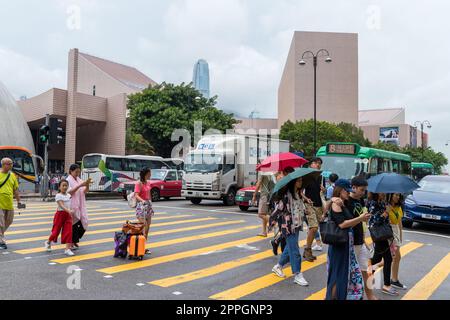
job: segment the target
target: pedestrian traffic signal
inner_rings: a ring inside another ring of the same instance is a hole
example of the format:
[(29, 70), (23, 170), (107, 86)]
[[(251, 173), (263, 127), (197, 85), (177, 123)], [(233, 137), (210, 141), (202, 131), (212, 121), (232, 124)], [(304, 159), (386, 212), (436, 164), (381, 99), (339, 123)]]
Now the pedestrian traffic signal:
[(65, 135), (65, 133), (62, 127), (62, 120), (57, 118), (51, 118), (50, 121), (50, 136), (49, 143), (52, 144), (58, 144), (63, 143)]
[(49, 126), (45, 125), (42, 125), (39, 130), (39, 142), (45, 144), (49, 139), (50, 134), (50, 130)]

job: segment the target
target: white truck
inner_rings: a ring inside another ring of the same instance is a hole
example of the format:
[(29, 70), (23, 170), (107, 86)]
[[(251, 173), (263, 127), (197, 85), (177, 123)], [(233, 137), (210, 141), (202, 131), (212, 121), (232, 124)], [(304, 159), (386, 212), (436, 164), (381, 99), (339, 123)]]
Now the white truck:
[(240, 188), (254, 184), (257, 179), (256, 164), (272, 154), (289, 151), (289, 141), (250, 135), (229, 134), (227, 135), (208, 135), (201, 138), (197, 145), (196, 149), (188, 153), (186, 157), (184, 166), (185, 172), (182, 182), (182, 189), (181, 196), (189, 200), (194, 204), (199, 204), (203, 199), (218, 200), (223, 200), (224, 205), (234, 205), (236, 193)]

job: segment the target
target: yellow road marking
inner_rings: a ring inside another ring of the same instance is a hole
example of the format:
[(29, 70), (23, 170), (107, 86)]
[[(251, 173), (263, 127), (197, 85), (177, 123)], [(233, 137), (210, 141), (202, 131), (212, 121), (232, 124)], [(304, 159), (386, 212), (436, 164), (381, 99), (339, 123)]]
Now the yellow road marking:
[[(151, 237), (159, 235), (163, 235), (182, 232), (196, 230), (228, 225), (237, 224), (245, 222), (244, 220), (236, 220), (232, 221), (229, 221), (209, 224), (182, 228), (152, 232), (149, 233), (149, 237)], [(69, 263), (75, 261), (80, 261), (92, 259), (92, 254), (86, 254), (82, 255), (77, 255), (73, 258), (77, 260), (68, 260), (72, 258), (63, 258), (53, 262), (64, 263)], [(99, 244), (106, 243), (113, 243), (111, 237), (107, 237), (109, 238), (105, 238), (82, 242), (83, 247), (89, 245)], [(28, 254), (40, 252), (44, 252), (47, 250), (41, 246), (39, 247), (14, 251), (15, 253), (24, 254)], [(61, 249), (65, 248), (65, 244), (61, 245), (52, 245), (52, 249)], [(152, 239), (149, 240), (152, 241)]]
[(107, 274), (113, 274), (121, 272), (134, 270), (138, 269), (152, 266), (168, 262), (179, 260), (184, 258), (193, 257), (205, 253), (213, 251), (220, 250), (232, 247), (239, 245), (262, 241), (264, 239), (258, 236), (252, 237), (233, 241), (201, 248), (177, 253), (172, 254), (164, 256), (152, 258), (147, 260), (124, 264), (112, 267), (103, 268), (96, 271), (101, 272)]
[[(268, 250), (263, 252), (241, 258), (226, 262), (206, 268), (197, 270), (187, 273), (175, 276), (152, 281), (148, 283), (162, 287), (168, 287), (179, 284), (188, 282), (207, 277), (217, 274), (252, 263), (268, 258), (273, 256), (273, 250)], [(301, 246), (305, 245), (306, 241), (302, 240), (299, 245)]]
[[(33, 208), (29, 209), (28, 207), (25, 209), (15, 209), (15, 211), (20, 212), (22, 213), (20, 214), (35, 213), (40, 213), (38, 212), (44, 213), (49, 211), (47, 210), (56, 210), (56, 203), (55, 203), (50, 206), (48, 206), (40, 208)], [(101, 207), (97, 206), (94, 206), (92, 207), (87, 207), (87, 210), (93, 210)]]
[[(268, 287), (285, 280), (293, 276), (290, 266), (283, 269), (283, 270), (287, 278), (281, 278), (272, 273), (265, 275), (243, 284), (211, 296), (208, 298), (219, 300), (235, 300), (251, 294), (260, 290)], [(326, 263), (327, 255), (323, 254), (318, 256), (314, 262), (302, 261), (301, 269), (303, 273), (304, 272), (317, 267), (325, 263)]]
[[(209, 233), (196, 235), (187, 237), (183, 237), (179, 238), (156, 242), (148, 243), (146, 244), (146, 248), (155, 248), (167, 246), (177, 244), (184, 243), (192, 241), (205, 239), (227, 235), (241, 232), (258, 228), (258, 226), (247, 226), (247, 227), (231, 229)], [(107, 257), (112, 257), (114, 253), (114, 249), (85, 255), (83, 260), (100, 258)], [(75, 255), (74, 257), (66, 258), (68, 261), (70, 258), (70, 262), (80, 261)], [(53, 260), (53, 262), (57, 262), (57, 260)]]
[(402, 300), (425, 300), (429, 299), (436, 290), (449, 275), (450, 273), (450, 252), (437, 264), (434, 267), (428, 274), (424, 277), (412, 288), (405, 294)]
[[(36, 226), (39, 225), (50, 225), (50, 227), (53, 223), (53, 218), (50, 219), (46, 218), (49, 220), (45, 221), (28, 223), (16, 224), (12, 225), (17, 228), (18, 227)], [(119, 214), (121, 215), (107, 217), (93, 218), (89, 218), (89, 221), (108, 220), (114, 220), (118, 219), (131, 218), (135, 217), (135, 215), (127, 215)], [(110, 225), (115, 223), (117, 222), (106, 223), (102, 224), (100, 223), (92, 224), (89, 226), (93, 226)], [(180, 215), (176, 216), (172, 216), (175, 217), (184, 217), (193, 216), (191, 215)], [(162, 217), (165, 219), (169, 219), (169, 217)], [(154, 220), (159, 220), (159, 218), (154, 218)], [(37, 230), (35, 229), (31, 229), (31, 231)], [(9, 234), (14, 234), (13, 231)], [(25, 231), (27, 230), (22, 230)]]
[[(31, 220), (45, 219), (49, 217), (50, 216), (52, 217), (55, 213), (55, 207), (54, 210), (45, 212), (46, 213), (32, 213), (30, 214), (25, 212), (21, 212), (21, 215), (16, 214), (14, 220), (14, 221)], [(107, 208), (105, 209), (95, 209), (95, 211), (93, 212), (98, 212), (111, 211), (112, 214), (115, 210), (121, 210), (118, 208)], [(93, 215), (97, 214), (95, 213), (91, 213), (89, 209), (88, 214), (89, 216)], [(122, 212), (135, 212), (135, 210), (128, 210), (126, 211), (119, 211)], [(110, 212), (105, 212), (107, 213), (101, 213), (104, 215), (108, 214)]]
[[(107, 212), (90, 214), (89, 212), (88, 216), (90, 221), (95, 219), (91, 219), (91, 217), (100, 217), (96, 220), (107, 219), (109, 215), (112, 218), (118, 215), (122, 215), (125, 213), (135, 213), (135, 211), (133, 210), (125, 210), (127, 211), (123, 211)], [(45, 220), (53, 221), (53, 219), (54, 213), (46, 217), (30, 218), (14, 219), (14, 224), (10, 227), (12, 227), (16, 226), (16, 222), (26, 221)], [(157, 216), (161, 215), (168, 214), (167, 212), (158, 212), (154, 214)]]
[[(52, 225), (51, 221), (50, 224), (49, 228), (31, 229), (12, 231), (8, 232), (8, 235), (23, 234), (29, 233), (42, 232), (51, 230), (51, 223)], [(106, 222), (89, 224), (90, 228), (91, 227), (120, 224), (116, 221), (110, 221)], [(151, 220), (159, 220), (172, 219), (188, 217), (193, 216), (191, 215), (179, 215), (177, 216), (160, 217), (154, 218)], [(31, 226), (36, 225), (49, 224), (48, 222), (44, 223), (40, 222), (36, 223), (28, 223), (20, 225), (22, 226)], [(128, 216), (118, 217), (111, 217), (107, 218), (107, 220), (116, 219), (133, 218), (133, 214)]]
[[(423, 243), (411, 242), (400, 248), (400, 252), (402, 256), (403, 257), (410, 253), (411, 252), (423, 246)], [(327, 288), (325, 287), (306, 298), (305, 300), (324, 300), (326, 296), (326, 290)], [(380, 272), (383, 268), (378, 268), (375, 273), (376, 273)]]
[[(156, 224), (152, 224), (152, 227), (156, 227), (173, 225), (198, 222), (202, 221), (217, 220), (217, 218), (201, 218), (199, 219), (183, 220)], [(9, 240), (8, 243), (12, 244), (16, 243), (33, 242), (31, 241), (47, 240), (49, 236), (37, 236), (39, 237), (34, 237), (22, 239), (17, 239)], [(120, 231), (120, 226), (117, 226), (117, 227), (109, 229), (104, 229), (89, 231), (86, 232), (85, 235), (92, 235)], [(51, 230), (47, 229), (43, 229), (50, 233)], [(152, 220), (156, 220), (158, 218), (156, 218)]]

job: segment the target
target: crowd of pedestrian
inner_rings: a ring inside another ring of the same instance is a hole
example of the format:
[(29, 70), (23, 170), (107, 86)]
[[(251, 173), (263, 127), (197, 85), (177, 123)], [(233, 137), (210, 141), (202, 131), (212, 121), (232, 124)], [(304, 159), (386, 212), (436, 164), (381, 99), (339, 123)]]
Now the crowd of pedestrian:
[[(257, 183), (253, 201), (256, 201), (256, 191), (261, 193), (258, 210), (258, 215), (262, 222), (262, 232), (260, 236), (267, 237), (268, 231), (274, 231), (274, 237), (271, 241), (274, 255), (278, 254), (280, 244), (282, 253), (277, 264), (272, 268), (272, 272), (279, 277), (285, 277), (283, 267), (290, 262), (295, 283), (305, 287), (309, 284), (301, 272), (302, 259), (312, 263), (318, 258), (312, 253), (324, 250), (318, 226), (324, 221), (331, 220), (341, 229), (347, 238), (344, 244), (329, 244), (327, 255), (327, 282), (326, 300), (361, 300), (365, 296), (369, 300), (378, 300), (372, 289), (374, 273), (378, 267), (383, 269), (384, 284), (381, 289), (383, 293), (395, 296), (399, 295), (397, 289), (407, 289), (399, 280), (400, 248), (402, 241), (402, 228), (401, 223), (403, 198), (401, 194), (376, 194), (367, 192), (368, 182), (363, 176), (356, 176), (351, 180), (341, 179), (335, 174), (330, 174), (327, 180), (321, 175), (305, 184), (301, 178), (294, 179), (279, 191), (274, 193), (274, 187), (279, 180), (295, 170), (291, 167), (282, 172), (271, 174), (261, 174)], [(394, 236), (392, 240), (370, 241), (369, 230), (375, 224), (383, 224), (391, 226)], [(299, 234), (303, 229), (303, 224), (307, 224), (306, 241), (302, 254), (298, 244)], [(310, 169), (321, 170), (322, 162), (321, 158), (313, 158), (308, 165)]]

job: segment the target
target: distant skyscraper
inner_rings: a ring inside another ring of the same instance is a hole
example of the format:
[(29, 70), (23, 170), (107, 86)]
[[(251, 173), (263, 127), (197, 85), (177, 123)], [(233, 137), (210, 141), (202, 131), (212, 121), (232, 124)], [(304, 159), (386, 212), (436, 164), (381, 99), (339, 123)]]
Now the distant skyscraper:
[(193, 73), (193, 82), (194, 86), (204, 97), (208, 98), (210, 97), (209, 74), (209, 67), (207, 61), (200, 59), (195, 63)]

